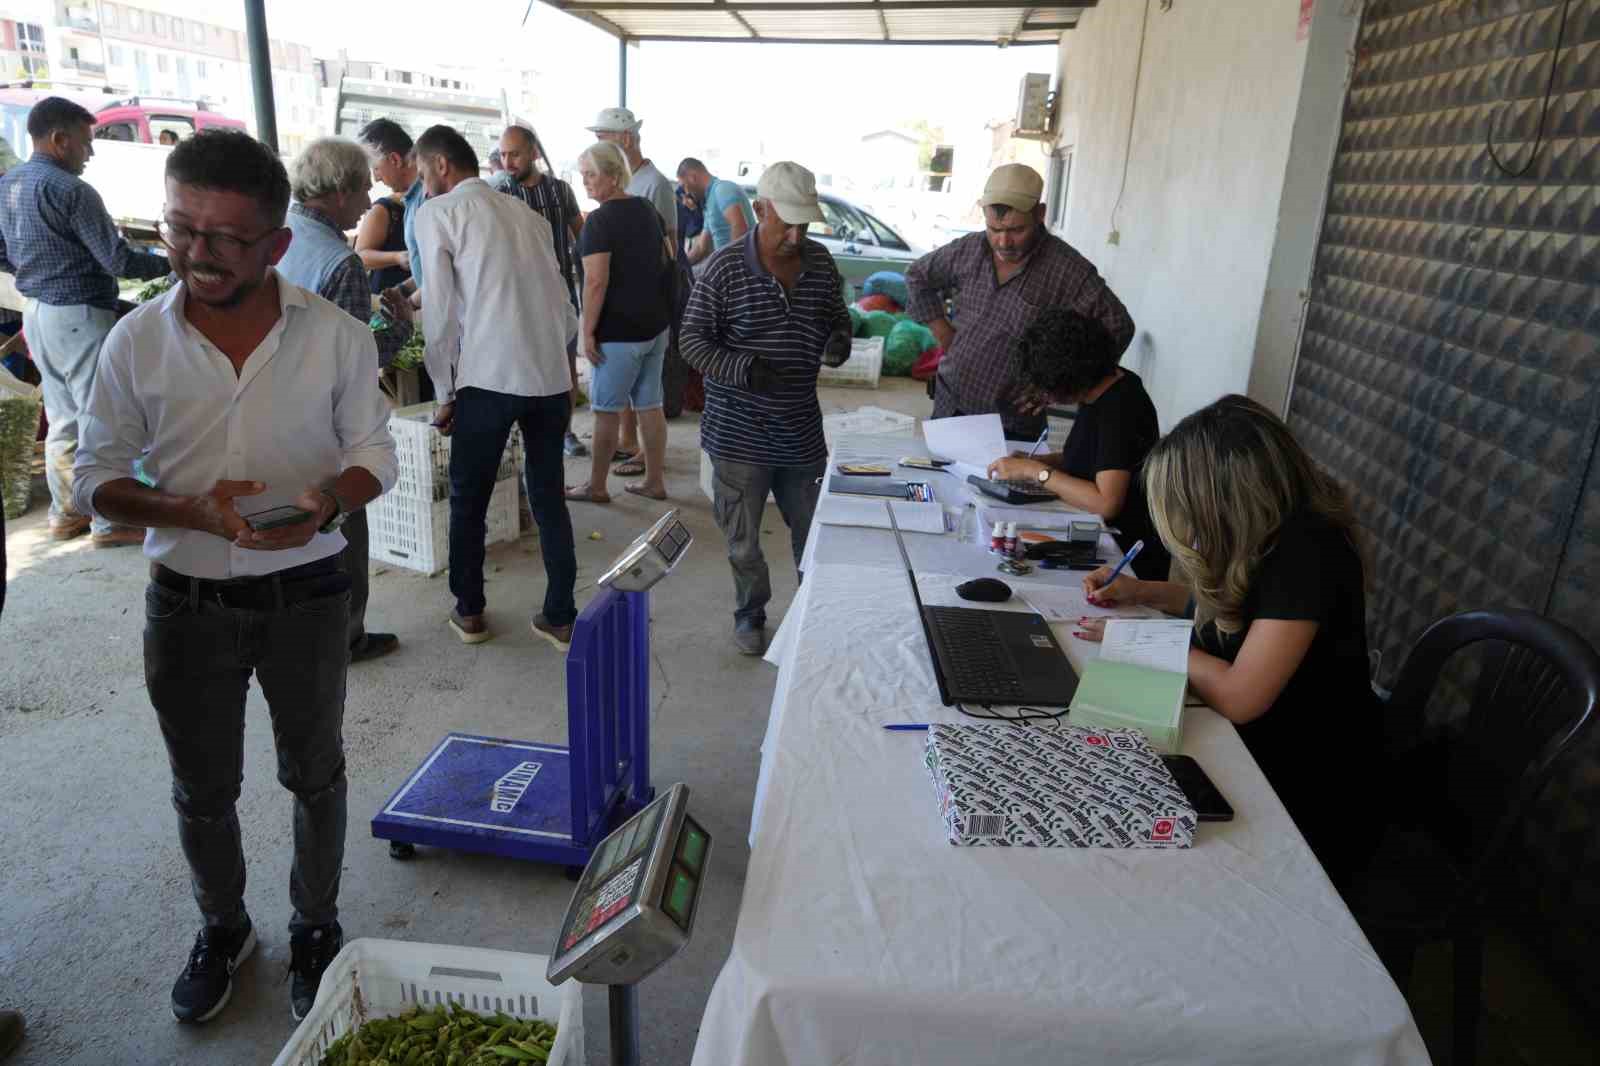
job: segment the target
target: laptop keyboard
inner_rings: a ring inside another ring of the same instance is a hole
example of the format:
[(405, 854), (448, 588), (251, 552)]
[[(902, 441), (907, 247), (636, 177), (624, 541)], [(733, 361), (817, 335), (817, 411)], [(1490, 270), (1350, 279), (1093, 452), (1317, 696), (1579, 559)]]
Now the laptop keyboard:
[(1016, 704), (1022, 699), (1022, 684), (1005, 650), (992, 617), (986, 613), (967, 608), (933, 606), (927, 608), (931, 628), (940, 647), (941, 662), (952, 697), (969, 702), (1005, 705)]

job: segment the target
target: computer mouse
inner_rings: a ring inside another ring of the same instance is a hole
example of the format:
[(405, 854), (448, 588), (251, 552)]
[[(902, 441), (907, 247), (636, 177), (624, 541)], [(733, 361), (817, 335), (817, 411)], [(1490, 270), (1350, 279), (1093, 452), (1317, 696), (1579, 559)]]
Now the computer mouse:
[(957, 586), (956, 591), (961, 598), (971, 601), (988, 602), (1003, 602), (1011, 598), (1012, 592), (1006, 583), (994, 578), (984, 577), (972, 580)]

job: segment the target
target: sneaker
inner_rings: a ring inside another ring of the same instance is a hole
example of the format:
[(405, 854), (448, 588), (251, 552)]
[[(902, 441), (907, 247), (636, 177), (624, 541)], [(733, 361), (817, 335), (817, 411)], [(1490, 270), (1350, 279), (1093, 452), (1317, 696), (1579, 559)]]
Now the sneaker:
[(748, 620), (737, 620), (733, 631), (733, 642), (741, 654), (752, 656), (759, 656), (764, 652), (765, 640), (764, 625)]
[(25, 1035), (26, 1028), (24, 1019), (19, 1011), (9, 1010), (0, 1010), (0, 1060), (5, 1059), (20, 1046)]
[(447, 620), (450, 628), (462, 642), (469, 645), (482, 643), (491, 639), (493, 635), (487, 626), (483, 615), (463, 616), (453, 611)]
[(254, 949), (258, 940), (247, 918), (246, 923), (240, 930), (206, 926), (198, 934), (185, 969), (173, 986), (171, 1001), (174, 1015), (180, 1022), (203, 1023), (217, 1015), (230, 1000), (234, 972)]
[(590, 450), (574, 433), (569, 431), (565, 436), (563, 448), (565, 456), (572, 458), (582, 458), (590, 456)]
[(323, 975), (329, 964), (342, 948), (344, 941), (341, 925), (335, 922), (294, 933), (291, 938), (290, 990), (291, 1012), (295, 1022), (303, 1020), (313, 1005)]
[(72, 539), (89, 531), (91, 522), (87, 516), (76, 516), (60, 519), (49, 519), (49, 534), (52, 539), (62, 541)]
[(571, 623), (563, 626), (555, 626), (548, 622), (543, 615), (539, 614), (533, 619), (531, 626), (534, 633), (546, 640), (562, 651), (569, 651), (574, 627)]
[(145, 540), (145, 529), (130, 527), (117, 527), (109, 531), (101, 533), (92, 533), (91, 538), (92, 546), (97, 549), (107, 549), (128, 546), (142, 546)]
[(353, 664), (377, 658), (394, 651), (399, 645), (398, 637), (391, 633), (367, 632), (358, 642), (351, 647), (351, 660)]

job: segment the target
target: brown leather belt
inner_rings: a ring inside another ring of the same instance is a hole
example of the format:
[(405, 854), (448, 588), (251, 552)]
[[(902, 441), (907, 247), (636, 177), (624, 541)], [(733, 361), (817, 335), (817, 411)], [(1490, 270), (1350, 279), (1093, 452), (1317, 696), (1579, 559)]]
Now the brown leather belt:
[(341, 593), (350, 589), (351, 581), (343, 569), (338, 554), (311, 563), (266, 575), (225, 580), (206, 579), (191, 577), (157, 563), (150, 564), (151, 579), (158, 586), (189, 598), (191, 604), (208, 603), (234, 609), (259, 610), (275, 610), (290, 604)]

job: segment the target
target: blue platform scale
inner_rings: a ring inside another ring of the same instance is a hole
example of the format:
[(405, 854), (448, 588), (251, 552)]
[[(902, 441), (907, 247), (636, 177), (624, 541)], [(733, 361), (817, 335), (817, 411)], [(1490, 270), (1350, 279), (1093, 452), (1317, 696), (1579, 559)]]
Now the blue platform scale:
[(393, 857), (409, 858), (418, 844), (562, 865), (580, 872), (606, 835), (653, 800), (649, 761), (650, 588), (673, 568), (693, 539), (673, 510), (632, 543), (600, 580), (602, 590), (577, 617), (566, 663), (569, 744), (563, 745), (454, 732), (447, 734), (408, 776), (371, 821), (373, 837), (389, 841)]

